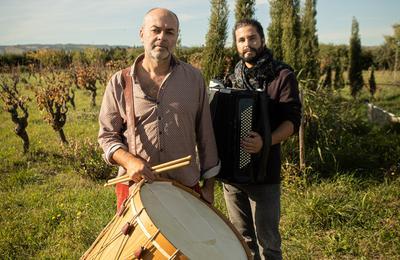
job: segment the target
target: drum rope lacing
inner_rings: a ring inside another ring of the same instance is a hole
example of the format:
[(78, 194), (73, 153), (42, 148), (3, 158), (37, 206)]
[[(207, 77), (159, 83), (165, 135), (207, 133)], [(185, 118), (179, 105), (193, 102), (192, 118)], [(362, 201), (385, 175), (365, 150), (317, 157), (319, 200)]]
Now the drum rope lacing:
[[(141, 218), (138, 218), (136, 219), (137, 223), (143, 232), (144, 234), (147, 238), (151, 238), (152, 236), (146, 229), (145, 225), (144, 225), (140, 219)], [(172, 256), (168, 254), (156, 241), (152, 241), (152, 244), (160, 251), (162, 255), (168, 259), (172, 258), (170, 257)], [(132, 211), (136, 213), (136, 208), (134, 204), (133, 200), (131, 200), (131, 205)]]
[[(106, 249), (111, 244), (122, 235), (123, 235), (123, 231), (122, 230), (119, 232), (106, 243), (101, 246), (98, 252), (94, 255), (93, 254), (93, 258), (95, 258)], [(137, 220), (138, 219), (137, 217), (142, 213), (145, 208), (144, 207), (136, 213), (131, 219), (131, 220), (126, 223), (128, 223), (134, 227), (138, 225)], [(120, 222), (116, 223), (109, 228), (112, 229)], [(131, 223), (133, 224), (130, 224)]]

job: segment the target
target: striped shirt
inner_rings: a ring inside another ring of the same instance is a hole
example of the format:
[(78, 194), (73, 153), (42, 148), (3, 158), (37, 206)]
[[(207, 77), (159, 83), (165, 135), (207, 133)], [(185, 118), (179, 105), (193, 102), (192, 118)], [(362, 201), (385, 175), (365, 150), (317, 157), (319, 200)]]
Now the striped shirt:
[[(174, 179), (187, 186), (194, 186), (199, 180), (201, 175), (206, 178), (214, 177), (219, 171), (218, 157), (209, 108), (208, 95), (204, 80), (200, 72), (189, 64), (177, 60), (173, 58), (171, 63), (172, 69), (162, 83), (155, 99), (147, 96), (143, 91), (136, 77), (135, 66), (145, 55), (140, 55), (131, 67), (131, 75), (133, 79), (133, 87), (135, 118), (135, 143), (136, 151), (129, 152), (144, 159), (152, 166), (186, 156), (191, 154), (192, 160), (191, 165), (165, 173), (164, 177)], [(104, 158), (106, 162), (113, 165), (112, 155), (119, 148), (128, 150), (127, 140), (125, 104), (121, 70), (113, 75), (108, 84), (104, 94), (99, 117), (100, 128), (98, 138), (99, 143), (104, 152)], [(119, 175), (125, 174), (125, 170), (120, 166)]]

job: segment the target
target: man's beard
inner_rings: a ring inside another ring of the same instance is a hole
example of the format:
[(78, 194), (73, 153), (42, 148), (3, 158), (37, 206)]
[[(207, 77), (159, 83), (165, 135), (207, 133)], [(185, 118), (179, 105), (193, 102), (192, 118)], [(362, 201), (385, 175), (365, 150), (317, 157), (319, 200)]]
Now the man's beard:
[(153, 58), (157, 60), (164, 60), (169, 59), (170, 55), (171, 57), (171, 52), (168, 48), (164, 47), (162, 47), (163, 49), (163, 51), (155, 51), (154, 48), (155, 47), (154, 45), (150, 53)]
[(250, 47), (248, 47), (250, 50), (256, 53), (256, 55), (252, 57), (246, 57), (243, 55), (239, 54), (239, 56), (244, 62), (252, 64), (255, 64), (259, 58), (262, 54), (264, 50), (264, 48), (262, 45), (261, 47), (257, 49)]

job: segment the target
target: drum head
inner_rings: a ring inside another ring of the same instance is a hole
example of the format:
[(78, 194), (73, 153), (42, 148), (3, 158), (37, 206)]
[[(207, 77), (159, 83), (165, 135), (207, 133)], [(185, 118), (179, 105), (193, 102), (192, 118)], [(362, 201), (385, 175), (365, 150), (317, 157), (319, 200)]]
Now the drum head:
[(247, 259), (247, 254), (241, 242), (228, 224), (208, 206), (190, 193), (177, 187), (170, 182), (153, 182), (155, 183), (143, 185), (140, 192), (141, 200), (145, 208), (153, 223), (168, 240), (185, 255), (191, 259)]

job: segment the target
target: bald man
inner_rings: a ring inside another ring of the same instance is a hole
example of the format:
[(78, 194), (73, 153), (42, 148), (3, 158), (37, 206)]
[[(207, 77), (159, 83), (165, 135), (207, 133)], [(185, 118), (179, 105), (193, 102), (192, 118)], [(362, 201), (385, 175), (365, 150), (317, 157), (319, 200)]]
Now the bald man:
[[(106, 88), (99, 116), (100, 127), (98, 141), (104, 152), (104, 160), (111, 165), (119, 165), (118, 175), (128, 174), (134, 184), (144, 179), (149, 182), (156, 180), (157, 176), (150, 170), (151, 166), (190, 155), (194, 158), (200, 158), (197, 163), (194, 159), (189, 166), (165, 173), (162, 177), (172, 179), (198, 192), (208, 203), (213, 203), (214, 195), (214, 176), (219, 172), (219, 164), (209, 108), (205, 83), (200, 71), (188, 64), (177, 59), (173, 54), (177, 41), (179, 29), (179, 19), (172, 11), (162, 8), (154, 8), (147, 12), (143, 20), (143, 24), (140, 30), (140, 36), (145, 52), (138, 57), (130, 68), (118, 72), (113, 75)], [(129, 140), (127, 123), (128, 119), (125, 104), (124, 87), (126, 83), (122, 76), (126, 70), (133, 85), (133, 102), (135, 123), (133, 140)], [(117, 208), (128, 195), (129, 183), (116, 185)], [(202, 178), (204, 185), (200, 187), (199, 182)]]

